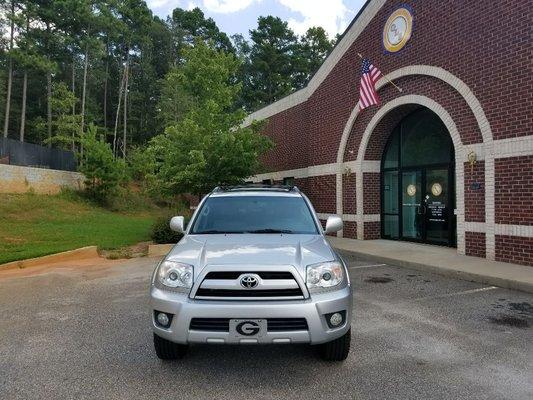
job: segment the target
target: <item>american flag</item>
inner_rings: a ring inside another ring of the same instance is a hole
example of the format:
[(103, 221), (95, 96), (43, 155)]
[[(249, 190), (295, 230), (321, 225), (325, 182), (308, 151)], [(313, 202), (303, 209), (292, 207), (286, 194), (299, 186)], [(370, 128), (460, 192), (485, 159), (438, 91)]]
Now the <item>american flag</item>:
[(376, 91), (375, 85), (378, 80), (382, 75), (379, 69), (372, 65), (369, 60), (365, 58), (362, 62), (362, 74), (360, 86), (360, 94), (359, 105), (360, 111), (372, 105), (379, 104), (380, 100), (378, 95)]

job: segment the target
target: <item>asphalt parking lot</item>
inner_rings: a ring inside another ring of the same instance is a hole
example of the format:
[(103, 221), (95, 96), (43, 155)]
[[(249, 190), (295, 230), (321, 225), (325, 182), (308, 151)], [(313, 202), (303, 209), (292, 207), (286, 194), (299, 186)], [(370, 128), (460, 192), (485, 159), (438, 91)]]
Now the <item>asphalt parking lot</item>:
[(346, 362), (334, 364), (321, 361), (310, 346), (194, 346), (184, 360), (170, 362), (159, 361), (153, 352), (147, 292), (150, 273), (157, 260), (148, 258), (106, 263), (95, 267), (60, 268), (34, 273), (0, 273), (0, 399), (146, 399), (150, 398), (251, 399), (533, 399), (533, 295), (367, 261), (347, 256), (355, 294), (355, 318), (352, 331), (352, 352)]

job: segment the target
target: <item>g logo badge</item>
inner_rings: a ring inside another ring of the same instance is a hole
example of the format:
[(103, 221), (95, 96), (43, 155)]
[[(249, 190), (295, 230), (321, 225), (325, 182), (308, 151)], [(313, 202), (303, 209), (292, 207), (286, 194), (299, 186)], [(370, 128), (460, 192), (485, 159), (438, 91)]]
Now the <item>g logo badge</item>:
[(260, 327), (259, 326), (256, 322), (250, 321), (245, 321), (238, 324), (235, 329), (241, 335), (247, 336), (251, 336), (255, 335), (260, 331)]

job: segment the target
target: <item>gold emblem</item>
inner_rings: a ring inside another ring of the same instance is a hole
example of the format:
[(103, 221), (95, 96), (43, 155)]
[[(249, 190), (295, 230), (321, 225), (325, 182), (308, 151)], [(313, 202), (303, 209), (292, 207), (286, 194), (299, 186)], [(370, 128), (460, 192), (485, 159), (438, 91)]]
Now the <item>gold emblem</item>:
[(433, 195), (433, 196), (437, 197), (441, 195), (442, 191), (442, 187), (440, 183), (434, 183), (431, 187), (431, 191)]
[(413, 184), (409, 184), (407, 187), (407, 194), (412, 197), (413, 196), (416, 194), (416, 190), (417, 190), (415, 185)]
[(413, 17), (411, 12), (408, 8), (402, 7), (396, 10), (390, 15), (385, 24), (383, 32), (383, 44), (386, 50), (390, 52), (396, 52), (402, 49), (411, 37), (413, 24)]

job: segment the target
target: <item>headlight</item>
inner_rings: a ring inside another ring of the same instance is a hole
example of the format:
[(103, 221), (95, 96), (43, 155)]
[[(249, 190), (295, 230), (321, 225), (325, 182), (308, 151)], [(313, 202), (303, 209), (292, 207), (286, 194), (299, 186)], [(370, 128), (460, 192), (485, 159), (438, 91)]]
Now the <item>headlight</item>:
[(340, 262), (334, 261), (307, 266), (306, 284), (309, 289), (322, 288), (328, 288), (336, 286), (343, 282), (344, 278), (344, 269)]
[(193, 282), (193, 266), (190, 265), (172, 261), (163, 261), (160, 265), (158, 269), (156, 278), (162, 285), (173, 288), (177, 288), (181, 287), (191, 289)]

